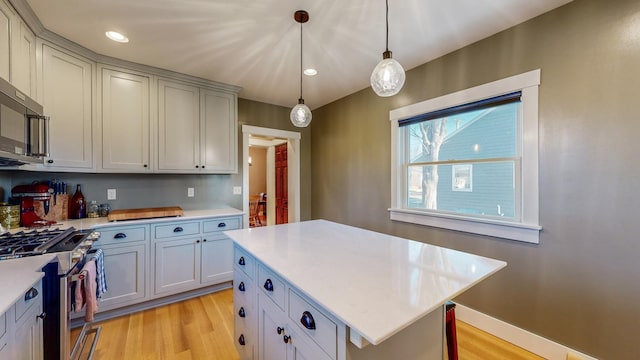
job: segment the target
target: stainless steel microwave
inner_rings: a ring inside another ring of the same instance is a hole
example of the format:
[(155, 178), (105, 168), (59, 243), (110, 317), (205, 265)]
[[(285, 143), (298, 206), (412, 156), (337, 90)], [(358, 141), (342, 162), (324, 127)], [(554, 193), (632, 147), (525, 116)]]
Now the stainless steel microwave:
[(42, 164), (45, 157), (49, 156), (49, 118), (43, 115), (43, 107), (32, 99), (21, 92), (4, 79), (0, 78), (0, 166), (17, 166), (29, 163)]

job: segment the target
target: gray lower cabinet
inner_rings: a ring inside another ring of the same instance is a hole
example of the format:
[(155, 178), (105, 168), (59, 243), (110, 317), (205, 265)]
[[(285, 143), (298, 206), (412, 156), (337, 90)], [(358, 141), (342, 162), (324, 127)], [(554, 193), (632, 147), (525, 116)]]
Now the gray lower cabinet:
[(43, 357), (43, 318), (42, 287), (41, 282), (35, 283), (30, 291), (34, 291), (36, 295), (30, 298), (21, 297), (5, 314), (0, 317), (0, 333), (5, 333), (0, 336), (0, 359), (41, 360)]
[(217, 235), (208, 236), (204, 238), (201, 247), (201, 276), (200, 278), (201, 284), (213, 284), (233, 280), (233, 257), (225, 254), (233, 254), (233, 243), (231, 239), (222, 234)]
[(104, 294), (100, 303), (100, 309), (104, 310), (130, 304), (136, 303), (145, 300), (146, 294), (146, 249), (148, 245), (144, 244), (138, 244), (136, 245), (112, 245), (103, 247), (106, 277), (108, 280), (108, 291)]
[(160, 295), (171, 294), (189, 290), (196, 288), (200, 283), (200, 248), (201, 238), (199, 237), (189, 237), (155, 242), (155, 294)]

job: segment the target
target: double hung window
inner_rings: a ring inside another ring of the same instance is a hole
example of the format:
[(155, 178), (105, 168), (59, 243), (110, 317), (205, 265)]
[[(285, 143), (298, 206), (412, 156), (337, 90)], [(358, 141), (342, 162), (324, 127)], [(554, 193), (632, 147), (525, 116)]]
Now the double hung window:
[(530, 72), (440, 97), (392, 111), (392, 198), (391, 219), (517, 240), (537, 243), (540, 227), (538, 223), (538, 154), (537, 99), (539, 80), (539, 70)]

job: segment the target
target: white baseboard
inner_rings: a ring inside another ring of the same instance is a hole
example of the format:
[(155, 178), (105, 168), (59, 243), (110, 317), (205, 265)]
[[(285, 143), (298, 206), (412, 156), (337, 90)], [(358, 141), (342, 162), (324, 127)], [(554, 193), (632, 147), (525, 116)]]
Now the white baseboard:
[(460, 304), (456, 304), (455, 312), (456, 318), (475, 327), (513, 344), (546, 359), (553, 360), (579, 359), (590, 360), (597, 360), (597, 359), (535, 334), (485, 314), (472, 309)]

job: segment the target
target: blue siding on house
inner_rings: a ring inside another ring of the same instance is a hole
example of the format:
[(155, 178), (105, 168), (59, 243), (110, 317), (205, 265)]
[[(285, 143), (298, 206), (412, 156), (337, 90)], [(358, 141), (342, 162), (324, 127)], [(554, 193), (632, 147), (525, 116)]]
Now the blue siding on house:
[[(437, 202), (438, 210), (499, 216), (498, 205), (503, 216), (513, 218), (515, 214), (514, 181), (514, 165), (512, 161), (491, 163), (476, 163), (472, 165), (472, 191), (452, 191), (452, 165), (439, 165), (438, 197)], [(439, 157), (440, 161), (453, 160), (467, 160), (487, 158), (517, 157), (517, 116), (520, 103), (501, 105), (448, 136), (441, 146)], [(473, 148), (477, 144), (477, 151)]]

